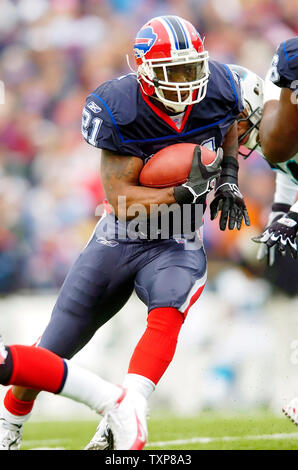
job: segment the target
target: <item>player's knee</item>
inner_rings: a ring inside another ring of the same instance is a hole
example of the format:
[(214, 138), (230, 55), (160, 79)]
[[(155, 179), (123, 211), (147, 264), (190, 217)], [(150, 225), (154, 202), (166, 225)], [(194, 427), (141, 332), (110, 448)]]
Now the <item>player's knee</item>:
[(193, 280), (191, 275), (187, 270), (177, 267), (169, 269), (164, 269), (162, 273), (159, 274), (149, 294), (149, 298), (151, 306), (164, 306), (179, 307), (187, 296), (193, 285)]

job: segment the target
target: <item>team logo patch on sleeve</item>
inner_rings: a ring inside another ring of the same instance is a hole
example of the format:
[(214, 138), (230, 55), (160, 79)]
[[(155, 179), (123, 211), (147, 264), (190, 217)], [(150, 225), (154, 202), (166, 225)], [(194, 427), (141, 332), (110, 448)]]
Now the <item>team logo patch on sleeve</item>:
[(148, 27), (141, 30), (136, 38), (134, 48), (135, 53), (138, 58), (147, 53), (151, 48), (154, 44), (157, 38), (157, 36), (153, 31), (152, 27)]

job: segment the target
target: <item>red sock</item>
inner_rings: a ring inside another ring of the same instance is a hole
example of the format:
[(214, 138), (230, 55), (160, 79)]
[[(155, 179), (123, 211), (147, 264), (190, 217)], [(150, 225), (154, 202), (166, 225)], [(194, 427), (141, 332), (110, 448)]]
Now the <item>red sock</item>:
[(32, 409), (34, 404), (34, 400), (32, 401), (22, 401), (16, 398), (13, 394), (12, 389), (9, 389), (5, 396), (4, 401), (4, 406), (8, 411), (14, 415), (19, 416), (23, 416), (29, 414)]
[(9, 384), (17, 385), (37, 390), (42, 390), (54, 393), (58, 393), (63, 385), (66, 377), (67, 367), (63, 359), (46, 349), (37, 347), (18, 345), (9, 346), (12, 355), (13, 365), (13, 371), (9, 381)]
[(175, 352), (179, 333), (184, 319), (182, 314), (175, 308), (168, 307), (164, 308), (157, 308), (150, 311), (148, 317), (147, 327), (142, 337), (136, 347), (132, 356), (129, 366), (128, 373), (141, 375), (149, 379), (156, 384), (157, 384), (171, 362)]

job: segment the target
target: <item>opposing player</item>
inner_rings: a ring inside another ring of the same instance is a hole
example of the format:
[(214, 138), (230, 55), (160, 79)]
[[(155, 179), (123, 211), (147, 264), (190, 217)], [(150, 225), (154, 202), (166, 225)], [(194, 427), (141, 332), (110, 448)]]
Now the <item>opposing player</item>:
[[(260, 128), (260, 139), (262, 150), (270, 162), (283, 172), (283, 178), (280, 184), (280, 197), (284, 197), (285, 207), (283, 216), (269, 224), (259, 240), (267, 245), (269, 251), (277, 245), (281, 252), (285, 252), (287, 245), (293, 257), (297, 258), (298, 209), (298, 201), (294, 202), (296, 198), (298, 186), (298, 98), (297, 92), (298, 88), (298, 37), (294, 37), (280, 44), (273, 58), (272, 65), (268, 75), (265, 89), (266, 93), (263, 117)], [(294, 398), (283, 409), (284, 414), (298, 426), (298, 415), (297, 410), (298, 398)], [(274, 87), (278, 87), (282, 90), (278, 94)]]
[[(135, 40), (134, 51), (138, 71), (104, 83), (88, 96), (83, 112), (82, 133), (87, 142), (101, 150), (101, 175), (107, 198), (113, 210), (111, 214), (105, 214), (98, 223), (91, 239), (71, 269), (63, 285), (49, 323), (41, 338), (40, 346), (69, 359), (91, 339), (97, 329), (115, 315), (128, 300), (134, 288), (148, 308), (147, 328), (133, 352), (123, 386), (137, 392), (148, 400), (173, 358), (179, 333), (190, 307), (198, 300), (206, 282), (206, 255), (198, 234), (194, 229), (202, 222), (195, 217), (195, 209), (200, 205), (205, 210), (207, 193), (211, 190), (211, 183), (217, 178), (215, 197), (210, 207), (213, 220), (220, 210), (220, 229), (240, 229), (243, 221), (249, 226), (249, 220), (244, 201), (238, 187), (238, 150), (237, 117), (243, 110), (243, 105), (239, 77), (225, 65), (209, 59), (200, 36), (191, 23), (177, 16), (165, 16), (152, 19), (141, 28)], [(223, 149), (223, 160), (219, 151), (212, 166), (205, 167), (200, 160), (200, 150), (196, 151), (191, 171), (186, 184), (176, 187), (156, 189), (139, 186), (139, 174), (145, 162), (159, 150), (177, 142), (188, 142), (207, 146), (212, 150)], [(153, 205), (173, 206), (183, 214), (187, 207), (191, 209), (192, 230), (186, 234), (183, 224), (176, 234), (171, 225), (167, 237), (150, 238), (146, 232), (146, 224), (151, 222), (150, 211)], [(7, 411), (12, 414), (18, 411), (18, 399), (23, 402), (23, 423), (34, 402), (37, 393), (21, 387), (13, 389), (11, 401)], [(106, 422), (102, 422), (88, 449), (107, 449)], [(132, 224), (136, 207), (146, 211), (145, 224), (139, 231)], [(126, 418), (136, 423), (146, 421), (145, 409), (140, 406), (138, 412)]]
[(264, 106), (259, 135), (262, 152), (272, 167), (278, 170), (277, 183), (274, 202), (267, 226), (262, 235), (253, 240), (263, 244), (263, 253), (268, 253), (270, 265), (274, 262), (274, 251), (277, 247), (280, 252), (284, 253), (288, 247), (293, 258), (297, 258), (298, 208), (298, 201), (296, 201), (298, 178), (298, 98), (297, 94), (298, 88), (298, 37), (294, 37), (280, 44), (273, 58), (272, 64), (265, 81), (264, 98)]
[[(245, 117), (239, 120), (238, 129), (240, 143), (244, 145), (251, 151), (256, 149), (265, 155), (271, 166), (276, 172), (276, 185), (273, 205), (264, 234), (254, 240), (262, 243), (258, 253), (258, 258), (261, 259), (266, 256), (269, 266), (274, 265), (276, 248), (284, 253), (287, 245), (289, 245), (291, 254), (295, 259), (297, 251), (297, 227), (298, 205), (296, 201), (298, 186), (298, 153), (291, 155), (298, 143), (297, 101), (293, 92), (294, 87), (298, 85), (298, 38), (293, 38), (281, 44), (278, 48), (272, 62), (272, 67), (267, 74), (264, 88), (262, 79), (252, 72), (242, 67), (232, 65), (231, 68), (241, 76), (246, 106)], [(294, 424), (298, 425), (298, 398), (294, 398), (281, 410)], [(280, 154), (274, 155), (275, 145), (280, 147)], [(259, 127), (262, 132), (261, 136), (262, 149), (260, 146)], [(282, 115), (287, 125), (282, 123)], [(262, 107), (265, 102), (264, 113)], [(275, 140), (269, 141), (269, 137)], [(274, 153), (271, 153), (270, 146)], [(265, 151), (269, 156), (268, 160)], [(296, 133), (291, 131), (296, 129)]]
[[(280, 88), (275, 85), (267, 78), (265, 82), (256, 74), (242, 66), (234, 65), (230, 65), (231, 69), (239, 74), (242, 83), (245, 106), (245, 110), (238, 119), (238, 125), (239, 143), (247, 148), (250, 151), (242, 156), (247, 159), (254, 149), (265, 158), (260, 147), (259, 132), (260, 125), (262, 121), (264, 102), (264, 92), (267, 100), (278, 102), (280, 95)], [(298, 176), (297, 171), (298, 165), (297, 154), (287, 162), (273, 164), (267, 161), (276, 174), (275, 183), (275, 190), (272, 207), (267, 222), (266, 228), (288, 213), (295, 202), (298, 188)], [(269, 248), (265, 242), (261, 242), (257, 257), (260, 260), (266, 257), (268, 265), (272, 267), (276, 258), (276, 243)], [(253, 240), (259, 242), (263, 235)]]
[[(127, 425), (127, 414), (135, 414), (135, 395), (122, 387), (109, 383), (95, 374), (61, 358), (48, 350), (31, 346), (17, 345), (5, 346), (0, 335), (0, 385), (18, 385), (46, 391), (64, 396), (85, 404), (98, 413), (104, 416), (112, 432), (108, 438), (114, 438), (116, 449), (142, 450), (146, 440), (139, 440), (137, 428), (132, 428)], [(15, 396), (12, 399), (12, 389), (6, 395), (2, 413), (0, 433), (1, 450), (14, 450), (19, 448), (23, 430), (23, 420), (21, 412), (22, 402), (17, 400), (18, 406), (17, 414), (9, 414), (7, 410), (10, 406), (10, 402), (16, 402)], [(145, 434), (147, 434), (146, 422), (142, 423)], [(113, 426), (116, 421), (118, 426)], [(26, 418), (30, 417), (27, 413)]]

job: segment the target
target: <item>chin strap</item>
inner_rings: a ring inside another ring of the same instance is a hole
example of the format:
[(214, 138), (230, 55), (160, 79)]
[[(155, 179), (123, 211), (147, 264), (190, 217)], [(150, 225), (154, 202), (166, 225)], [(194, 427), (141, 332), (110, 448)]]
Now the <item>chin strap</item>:
[[(162, 104), (167, 111), (168, 112), (176, 114), (180, 113), (185, 112), (185, 111), (188, 105), (189, 106), (191, 105), (176, 104), (178, 105), (173, 104), (173, 106), (166, 104), (160, 99), (156, 96), (152, 95), (149, 97), (157, 101)], [(180, 109), (177, 109), (178, 108)]]

